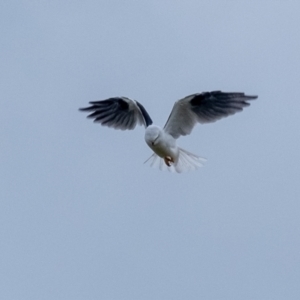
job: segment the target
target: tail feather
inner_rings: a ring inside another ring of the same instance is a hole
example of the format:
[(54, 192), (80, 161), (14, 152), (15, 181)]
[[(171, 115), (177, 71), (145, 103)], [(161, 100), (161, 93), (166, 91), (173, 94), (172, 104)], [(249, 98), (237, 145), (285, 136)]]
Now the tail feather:
[(181, 148), (179, 148), (179, 156), (177, 162), (176, 162), (169, 167), (165, 164), (164, 159), (158, 156), (157, 154), (153, 153), (145, 162), (145, 163), (149, 161), (150, 163), (150, 167), (158, 168), (159, 169), (163, 171), (167, 170), (171, 172), (175, 172), (180, 173), (195, 170), (202, 166), (206, 159), (198, 156), (189, 152), (188, 151)]

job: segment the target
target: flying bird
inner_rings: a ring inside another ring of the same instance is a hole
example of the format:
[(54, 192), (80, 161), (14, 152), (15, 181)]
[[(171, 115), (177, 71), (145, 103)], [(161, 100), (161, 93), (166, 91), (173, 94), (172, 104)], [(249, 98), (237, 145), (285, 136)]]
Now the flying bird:
[(79, 109), (80, 111), (89, 112), (88, 118), (93, 118), (95, 122), (101, 123), (102, 125), (122, 130), (133, 130), (137, 125), (144, 125), (145, 129), (145, 140), (147, 144), (154, 152), (148, 160), (151, 166), (156, 166), (162, 170), (167, 169), (170, 171), (180, 173), (185, 171), (194, 170), (201, 166), (205, 159), (189, 152), (177, 146), (176, 140), (181, 136), (189, 135), (194, 127), (198, 123), (210, 123), (241, 111), (246, 107), (250, 105), (248, 101), (258, 98), (255, 96), (250, 96), (243, 93), (231, 92), (213, 91), (193, 94), (176, 101), (164, 128), (154, 125), (150, 116), (142, 104), (135, 100), (130, 99), (126, 97), (115, 97), (100, 101), (95, 101), (89, 102), (91, 106)]

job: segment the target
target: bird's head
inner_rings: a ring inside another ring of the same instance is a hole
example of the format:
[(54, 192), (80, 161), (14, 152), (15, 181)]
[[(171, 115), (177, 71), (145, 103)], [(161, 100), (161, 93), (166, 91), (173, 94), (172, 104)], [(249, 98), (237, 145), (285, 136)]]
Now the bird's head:
[(162, 132), (161, 128), (155, 125), (151, 125), (147, 127), (145, 133), (145, 140), (146, 142), (150, 147), (155, 145), (155, 144)]

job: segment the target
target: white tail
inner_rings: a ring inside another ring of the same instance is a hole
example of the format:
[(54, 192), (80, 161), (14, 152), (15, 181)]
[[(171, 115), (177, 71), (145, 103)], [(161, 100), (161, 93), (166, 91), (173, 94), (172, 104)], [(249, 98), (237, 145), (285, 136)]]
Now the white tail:
[(187, 151), (181, 148), (179, 148), (179, 154), (178, 161), (169, 167), (165, 164), (164, 159), (158, 156), (158, 155), (154, 153), (144, 162), (148, 162), (150, 163), (150, 167), (158, 168), (163, 171), (167, 170), (171, 172), (175, 172), (180, 173), (195, 170), (202, 166), (206, 159), (198, 156)]

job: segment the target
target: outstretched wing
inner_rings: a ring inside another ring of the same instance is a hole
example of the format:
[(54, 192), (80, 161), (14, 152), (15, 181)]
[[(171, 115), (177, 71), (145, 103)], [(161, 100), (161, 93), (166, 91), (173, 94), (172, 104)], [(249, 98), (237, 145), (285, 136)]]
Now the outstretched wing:
[(194, 126), (198, 123), (207, 123), (214, 122), (222, 118), (243, 110), (243, 108), (249, 106), (248, 100), (252, 100), (257, 98), (257, 96), (249, 96), (242, 93), (226, 93), (219, 91), (214, 91), (212, 92), (206, 92), (190, 95), (182, 99), (175, 102), (174, 106), (164, 128), (164, 130), (175, 138), (177, 138), (182, 135), (186, 135), (190, 134)]
[(89, 102), (92, 106), (85, 108), (80, 108), (79, 111), (93, 112), (86, 117), (90, 118), (94, 118), (94, 122), (98, 122), (105, 126), (112, 127), (116, 129), (127, 130), (131, 130), (135, 128), (137, 124), (147, 127), (153, 123), (149, 115), (143, 106), (138, 102), (125, 97), (115, 97), (100, 101), (95, 101)]

